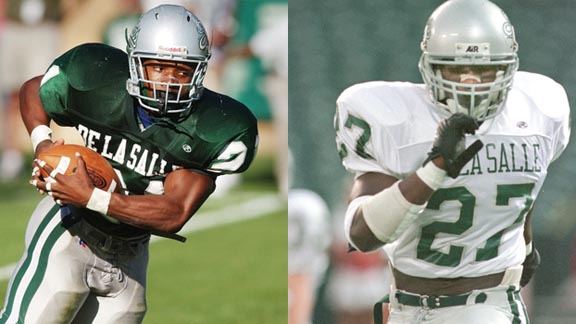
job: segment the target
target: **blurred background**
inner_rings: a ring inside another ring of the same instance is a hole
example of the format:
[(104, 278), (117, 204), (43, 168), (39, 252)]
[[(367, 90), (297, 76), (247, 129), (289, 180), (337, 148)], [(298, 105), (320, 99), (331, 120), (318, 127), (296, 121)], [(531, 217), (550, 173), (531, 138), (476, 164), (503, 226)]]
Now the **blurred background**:
[[(405, 1), (290, 0), (290, 16), (289, 51), (289, 100), (290, 104), (289, 125), (289, 144), (293, 157), (293, 187), (314, 190), (327, 202), (331, 215), (335, 241), (331, 254), (331, 262), (320, 289), (314, 316), (314, 323), (369, 323), (358, 320), (347, 322), (338, 310), (346, 307), (352, 310), (368, 307), (366, 302), (362, 305), (345, 305), (365, 297), (358, 290), (364, 289), (372, 300), (381, 294), (368, 292), (367, 285), (360, 283), (370, 265), (382, 261), (373, 255), (371, 260), (349, 261), (359, 256), (345, 255), (348, 263), (356, 263), (356, 287), (339, 282), (342, 267), (349, 269), (333, 251), (343, 249), (337, 238), (343, 236), (342, 215), (350, 178), (341, 165), (334, 140), (333, 119), (336, 98), (346, 88), (355, 83), (374, 80), (422, 82), (416, 65), (421, 53), (419, 46), (426, 19), (443, 0)], [(539, 198), (536, 202), (533, 220), (535, 243), (542, 256), (542, 264), (529, 287), (523, 291), (534, 324), (561, 324), (576, 323), (576, 218), (574, 214), (576, 207), (576, 168), (576, 134), (572, 133), (572, 140), (562, 157), (554, 163)], [(565, 87), (573, 110), (576, 109), (576, 66), (575, 62), (576, 38), (573, 33), (576, 14), (576, 2), (569, 0), (544, 1), (536, 0), (494, 0), (508, 15), (514, 25), (519, 46), (520, 69), (550, 76)], [(338, 294), (347, 295), (343, 302)]]
[[(177, 4), (186, 7), (197, 15), (206, 27), (212, 46), (212, 55), (204, 84), (207, 88), (230, 96), (246, 104), (258, 119), (260, 138), (258, 154), (249, 170), (241, 175), (218, 177), (216, 191), (189, 223), (183, 234), (189, 238), (186, 244), (157, 239), (151, 246), (148, 299), (149, 311), (144, 323), (281, 323), (286, 320), (286, 279), (287, 175), (288, 31), (288, 0), (0, 0), (0, 241), (3, 247), (0, 257), (0, 306), (3, 302), (9, 277), (23, 250), (25, 225), (41, 196), (28, 184), (32, 156), (30, 140), (21, 120), (18, 108), (18, 91), (23, 82), (44, 72), (56, 57), (75, 46), (89, 42), (102, 42), (126, 50), (125, 30), (131, 31), (141, 13), (161, 4)], [(75, 130), (52, 125), (54, 138), (65, 138), (67, 143), (82, 142)]]

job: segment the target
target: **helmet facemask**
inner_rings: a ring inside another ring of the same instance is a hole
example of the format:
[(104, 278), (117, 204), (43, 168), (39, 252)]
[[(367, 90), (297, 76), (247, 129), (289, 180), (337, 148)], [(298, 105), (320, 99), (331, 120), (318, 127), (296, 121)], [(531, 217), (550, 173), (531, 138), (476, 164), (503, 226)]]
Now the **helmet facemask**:
[(467, 114), (480, 121), (492, 118), (500, 112), (504, 105), (508, 92), (511, 87), (514, 73), (518, 70), (518, 61), (516, 57), (505, 60), (495, 60), (494, 62), (478, 60), (474, 65), (470, 62), (474, 60), (448, 61), (444, 59), (432, 59), (426, 55), (422, 55), (419, 66), (424, 80), (428, 87), (433, 100), (440, 109), (448, 115), (459, 112)]
[(128, 92), (133, 96), (137, 98), (141, 106), (157, 115), (176, 114), (184, 112), (190, 109), (193, 101), (200, 99), (203, 89), (203, 82), (207, 68), (207, 59), (201, 60), (166, 60), (172, 62), (182, 62), (192, 67), (192, 75), (189, 83), (180, 83), (176, 80), (159, 81), (150, 79), (145, 70), (145, 65), (147, 60), (151, 59), (158, 60), (158, 56), (141, 55), (136, 53), (131, 53), (130, 57), (131, 75), (135, 76), (128, 80), (127, 85)]

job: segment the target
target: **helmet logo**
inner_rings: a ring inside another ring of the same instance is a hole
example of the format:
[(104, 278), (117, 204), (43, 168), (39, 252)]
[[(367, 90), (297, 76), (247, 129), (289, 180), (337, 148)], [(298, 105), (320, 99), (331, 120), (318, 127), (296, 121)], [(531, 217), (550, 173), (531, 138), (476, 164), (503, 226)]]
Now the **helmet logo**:
[(176, 55), (181, 56), (185, 56), (189, 53), (188, 52), (187, 48), (184, 46), (166, 46), (160, 45), (158, 48), (159, 53), (166, 54)]
[(130, 49), (134, 49), (136, 46), (136, 44), (139, 34), (141, 28), (139, 24), (137, 24), (133, 29), (130, 36), (127, 40), (128, 44), (128, 46)]
[(471, 45), (473, 46), (468, 46), (466, 50), (467, 53), (478, 53), (479, 51), (479, 47), (475, 45)]
[(505, 22), (503, 26), (503, 29), (504, 33), (507, 37), (508, 38), (514, 38), (514, 29), (512, 25), (508, 22)]
[(488, 43), (456, 43), (455, 46), (455, 54), (462, 55), (478, 54), (485, 55), (490, 55), (490, 44)]
[(186, 144), (185, 143), (182, 147), (183, 150), (187, 153), (193, 152), (192, 151), (192, 149), (190, 145)]
[(194, 19), (195, 25), (196, 23), (196, 28), (198, 35), (198, 44), (200, 49), (203, 50), (207, 49), (208, 45), (208, 40), (206, 31), (201, 23), (198, 19)]
[(199, 47), (202, 51), (203, 50), (207, 49), (208, 45), (208, 42), (207, 35), (205, 34), (201, 36), (199, 40)]
[(514, 29), (511, 23), (509, 22), (505, 22), (503, 26), (503, 31), (505, 36), (509, 41), (510, 39), (510, 45), (513, 50), (516, 51), (518, 47), (518, 43), (516, 42)]

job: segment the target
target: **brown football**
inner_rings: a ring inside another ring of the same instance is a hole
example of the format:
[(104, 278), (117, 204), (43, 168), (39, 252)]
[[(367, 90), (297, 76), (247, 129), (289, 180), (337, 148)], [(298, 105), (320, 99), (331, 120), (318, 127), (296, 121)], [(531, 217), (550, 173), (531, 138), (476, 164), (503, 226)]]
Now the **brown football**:
[[(75, 154), (76, 152), (80, 153), (85, 162), (88, 173), (93, 183), (96, 187), (105, 191), (116, 192), (120, 192), (120, 183), (117, 175), (112, 167), (104, 157), (92, 150), (83, 146), (72, 144), (65, 144), (53, 147), (39, 154), (38, 159), (44, 161), (59, 173), (68, 175), (76, 172), (77, 166)], [(50, 176), (42, 169), (39, 170), (45, 179)]]

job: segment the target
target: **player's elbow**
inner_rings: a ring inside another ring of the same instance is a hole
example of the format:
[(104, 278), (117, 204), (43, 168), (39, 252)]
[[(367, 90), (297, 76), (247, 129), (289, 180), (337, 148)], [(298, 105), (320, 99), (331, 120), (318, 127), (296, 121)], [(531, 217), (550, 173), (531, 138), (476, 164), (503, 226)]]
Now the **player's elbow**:
[(183, 211), (174, 215), (171, 219), (172, 220), (163, 224), (163, 228), (160, 230), (172, 233), (176, 233), (180, 231), (186, 223), (189, 220), (190, 216), (187, 212)]
[(149, 223), (150, 229), (164, 232), (175, 233), (181, 230), (190, 217), (189, 211), (181, 204), (179, 204), (174, 201), (170, 201), (164, 203), (162, 208), (156, 211), (155, 221)]
[(351, 245), (361, 252), (366, 253), (371, 252), (376, 250), (384, 245), (384, 243), (378, 240), (369, 230), (363, 229), (355, 229), (352, 227), (350, 233), (350, 237), (349, 237)]
[(349, 238), (351, 244), (359, 251), (364, 253), (373, 251), (381, 247), (384, 243), (376, 238), (375, 236), (363, 220), (361, 214), (357, 214), (350, 227)]
[(345, 230), (349, 243), (357, 250), (361, 252), (368, 252), (373, 251), (381, 247), (384, 243), (377, 239), (365, 222), (360, 208), (362, 204), (366, 199), (365, 197), (361, 197), (352, 201), (348, 206), (345, 217)]
[(176, 223), (168, 223), (170, 224), (166, 224), (160, 228), (158, 229), (161, 231), (167, 232), (170, 233), (176, 233), (180, 231), (182, 229), (183, 225), (184, 224)]

